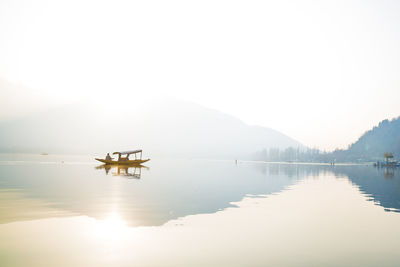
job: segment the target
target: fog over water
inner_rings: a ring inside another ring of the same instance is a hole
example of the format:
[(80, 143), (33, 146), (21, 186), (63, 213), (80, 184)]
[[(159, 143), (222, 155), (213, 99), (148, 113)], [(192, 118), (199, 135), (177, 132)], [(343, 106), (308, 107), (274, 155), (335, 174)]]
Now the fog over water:
[(400, 5), (395, 1), (336, 1), (332, 2), (298, 1), (203, 1), (198, 3), (183, 1), (67, 1), (45, 1), (5, 0), (0, 2), (0, 120), (78, 101), (100, 99), (117, 103), (122, 99), (131, 99), (135, 104), (141, 101), (143, 95), (152, 96), (166, 95), (200, 104), (234, 116), (248, 124), (268, 127), (280, 131), (307, 146), (330, 150), (338, 147), (342, 148), (355, 141), (360, 135), (383, 119), (389, 119), (400, 115), (397, 101), (400, 97), (398, 74), (400, 57), (399, 19)]
[(143, 99), (136, 105), (136, 101), (102, 102), (83, 102), (34, 114), (30, 116), (8, 121), (0, 124), (0, 151), (4, 152), (59, 153), (80, 153), (102, 155), (107, 152), (122, 151), (129, 149), (142, 148), (147, 155), (153, 157), (215, 158), (234, 159), (251, 158), (252, 154), (260, 148), (276, 147), (280, 148), (293, 147), (304, 147), (299, 142), (273, 129), (248, 125), (236, 118), (213, 109), (209, 109), (191, 102), (168, 99), (152, 99)]

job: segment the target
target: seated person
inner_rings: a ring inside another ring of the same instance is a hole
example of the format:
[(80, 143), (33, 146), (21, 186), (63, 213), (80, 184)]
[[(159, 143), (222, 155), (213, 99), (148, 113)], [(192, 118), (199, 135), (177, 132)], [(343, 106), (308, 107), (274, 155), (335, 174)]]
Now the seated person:
[(110, 156), (108, 152), (105, 158), (105, 160), (112, 160), (111, 156)]

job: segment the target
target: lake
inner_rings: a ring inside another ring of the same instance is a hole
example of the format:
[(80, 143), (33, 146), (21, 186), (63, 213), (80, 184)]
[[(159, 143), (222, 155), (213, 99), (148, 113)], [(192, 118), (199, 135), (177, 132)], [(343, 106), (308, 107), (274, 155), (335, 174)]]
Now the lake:
[(154, 159), (141, 168), (105, 168), (88, 156), (42, 155), (11, 155), (1, 154), (0, 159), (0, 266), (251, 266), (398, 266), (400, 261), (400, 170), (358, 165), (287, 164), (235, 161)]

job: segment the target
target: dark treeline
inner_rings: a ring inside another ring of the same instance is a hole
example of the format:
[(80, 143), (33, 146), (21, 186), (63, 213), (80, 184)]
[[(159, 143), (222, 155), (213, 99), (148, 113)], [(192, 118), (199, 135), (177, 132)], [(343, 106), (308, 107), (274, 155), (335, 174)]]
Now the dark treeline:
[(254, 155), (254, 159), (257, 160), (275, 162), (285, 161), (294, 162), (331, 162), (332, 160), (331, 153), (323, 152), (317, 149), (305, 149), (289, 147), (285, 149), (274, 148), (264, 149), (258, 152)]
[[(346, 162), (367, 162), (384, 161), (384, 153), (375, 156), (373, 155), (353, 153), (348, 150), (336, 150), (332, 152), (328, 152), (317, 149), (304, 149), (289, 147), (290, 148), (282, 149), (276, 148), (264, 149), (255, 153), (253, 157), (254, 160), (266, 161), (271, 162), (318, 162), (323, 163)], [(398, 159), (395, 155), (395, 160)]]

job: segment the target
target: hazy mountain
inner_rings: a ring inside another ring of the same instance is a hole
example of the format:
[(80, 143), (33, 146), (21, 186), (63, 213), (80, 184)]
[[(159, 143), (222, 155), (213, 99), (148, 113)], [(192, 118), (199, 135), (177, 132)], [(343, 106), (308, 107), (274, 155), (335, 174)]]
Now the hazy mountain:
[(317, 149), (308, 149), (310, 148), (296, 150), (296, 147), (292, 148), (280, 149), (275, 148), (265, 149), (260, 147), (253, 155), (253, 159), (267, 161), (293, 161), (316, 162), (346, 162), (369, 161), (384, 160), (384, 153), (389, 152), (394, 154), (395, 159), (400, 159), (400, 117), (390, 120), (385, 120), (381, 121), (378, 126), (366, 132), (354, 143), (349, 145), (348, 149), (342, 150), (336, 150), (332, 152), (323, 152)]
[[(43, 111), (51, 107), (53, 108), (62, 103), (67, 103), (64, 98), (60, 100), (61, 97), (57, 97), (53, 96), (57, 93), (41, 94), (33, 89), (20, 84), (16, 84), (3, 79), (2, 79), (0, 75), (0, 122), (8, 120), (17, 118), (25, 115), (31, 112), (36, 112)], [(42, 103), (46, 103), (45, 105)]]
[(245, 158), (261, 147), (299, 147), (300, 143), (277, 131), (268, 128), (247, 125), (238, 119), (226, 114), (191, 103), (174, 100), (137, 100), (131, 101), (116, 99), (115, 103), (80, 103), (29, 115), (21, 119), (0, 123), (0, 151), (7, 152), (88, 153), (96, 154), (110, 151), (143, 148), (148, 155), (155, 156), (201, 157), (222, 158)]
[(379, 125), (368, 131), (361, 136), (355, 143), (351, 144), (347, 150), (338, 150), (333, 152), (333, 156), (339, 160), (352, 161), (360, 159), (365, 160), (383, 160), (383, 156), (385, 152), (392, 152), (396, 158), (400, 158), (400, 117), (390, 120), (384, 120), (379, 123)]

